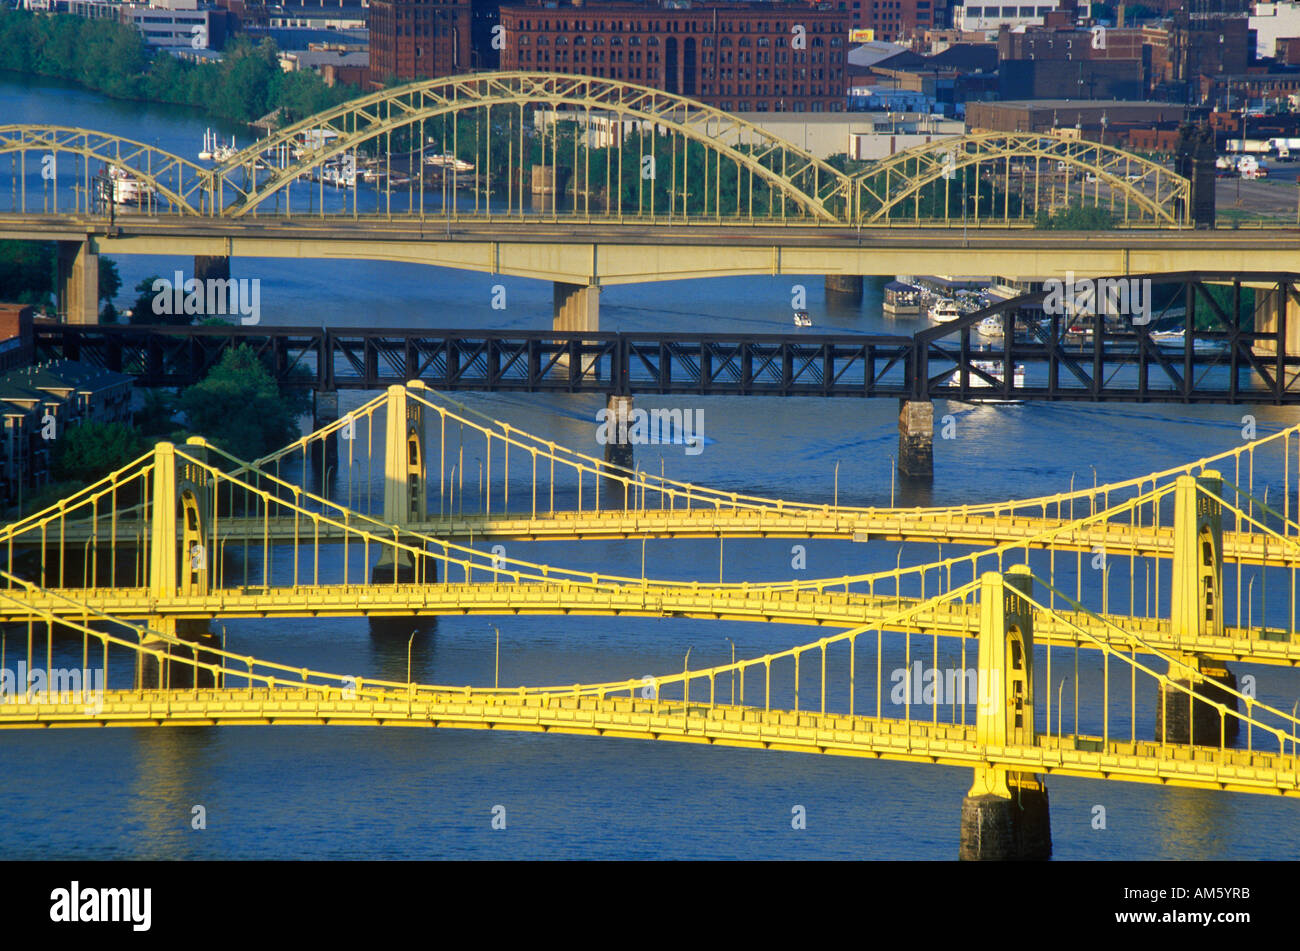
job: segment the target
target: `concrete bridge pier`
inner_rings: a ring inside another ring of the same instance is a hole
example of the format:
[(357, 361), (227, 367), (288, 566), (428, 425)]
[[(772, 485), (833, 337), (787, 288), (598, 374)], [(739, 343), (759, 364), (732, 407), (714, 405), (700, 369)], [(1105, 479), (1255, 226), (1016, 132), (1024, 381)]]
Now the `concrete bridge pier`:
[(79, 241), (59, 241), (57, 259), (57, 305), (66, 322), (72, 324), (97, 324), (99, 320), (98, 300), (99, 296), (98, 272), (99, 268), (98, 254), (89, 240)]
[[(611, 394), (607, 397), (604, 451), (604, 459), (607, 464), (631, 470), (635, 469), (634, 447), (628, 438), (633, 408), (633, 396)], [(630, 508), (634, 501), (631, 487), (618, 479), (606, 476), (601, 487), (601, 508)]]
[(194, 255), (194, 276), (196, 280), (203, 282), (209, 279), (224, 280), (230, 280), (230, 257), (226, 255)]
[(599, 285), (584, 285), (555, 281), (553, 285), (553, 329), (563, 331), (599, 331), (599, 309), (600, 289)]
[(899, 439), (897, 467), (902, 479), (928, 482), (933, 479), (933, 433), (934, 413), (933, 402), (926, 400), (904, 400), (900, 401), (899, 428)]
[(170, 644), (162, 637), (147, 634), (142, 644), (146, 647), (166, 652), (166, 656), (161, 658), (144, 654), (137, 655), (135, 689), (140, 690), (213, 688), (222, 686), (220, 675), (214, 671), (194, 667), (193, 661), (219, 666), (221, 659), (213, 650), (221, 646), (220, 639), (211, 632), (209, 619), (179, 619), (155, 616), (147, 619), (147, 627), (155, 631), (176, 636), (193, 647)]
[[(1239, 734), (1240, 721), (1228, 712), (1221, 716), (1213, 701), (1224, 704), (1229, 711), (1239, 711), (1237, 697), (1227, 691), (1237, 689), (1236, 675), (1224, 665), (1197, 657), (1183, 658), (1198, 670), (1198, 676), (1179, 676), (1171, 669), (1174, 685), (1160, 684), (1156, 716), (1155, 739), (1160, 742), (1217, 746), (1234, 744)], [(1195, 698), (1179, 689), (1177, 685), (1188, 687), (1199, 695)]]
[[(339, 419), (339, 396), (337, 391), (317, 390), (313, 392), (313, 407), (312, 430), (317, 431)], [(322, 449), (311, 454), (314, 465), (328, 469), (332, 468), (337, 472), (339, 455), (338, 450), (338, 432), (323, 437)]]
[(963, 861), (1044, 861), (1051, 857), (1050, 813), (1047, 790), (1044, 784), (1024, 774), (1016, 774), (1021, 778), (1008, 782), (1009, 796), (987, 793), (967, 796), (963, 801), (961, 812), (961, 838), (959, 859)]
[(828, 303), (853, 304), (860, 304), (864, 295), (864, 278), (860, 275), (833, 274), (824, 276), (824, 292)]

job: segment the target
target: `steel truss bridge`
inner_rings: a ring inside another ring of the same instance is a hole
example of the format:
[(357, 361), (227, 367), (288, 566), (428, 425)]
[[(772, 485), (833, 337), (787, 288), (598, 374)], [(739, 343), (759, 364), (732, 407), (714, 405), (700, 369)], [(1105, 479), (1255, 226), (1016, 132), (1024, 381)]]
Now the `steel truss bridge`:
[[(1117, 483), (1039, 498), (981, 505), (899, 509), (828, 506), (724, 492), (612, 465), (477, 413), (412, 380), (262, 460), (242, 463), (196, 436), (183, 445), (162, 443), (128, 467), (1, 530), (0, 622), (10, 626), (5, 648), (54, 681), (54, 642), (80, 640), (84, 666), (102, 663), (109, 688), (96, 700), (37, 688), (0, 703), (0, 728), (261, 724), (426, 726), (595, 735), (968, 766), (976, 775), (967, 804), (980, 815), (1044, 794), (1043, 776), (1053, 774), (1300, 797), (1299, 721), (1284, 698), (1239, 689), (1226, 661), (1300, 667), (1296, 589), (1300, 544), (1300, 425), (1175, 468)], [(644, 678), (561, 685), (441, 686), (297, 667), (224, 649), (206, 630), (211, 621), (234, 617), (404, 617), (440, 615), (578, 614), (768, 621), (831, 629), (788, 650)], [(961, 553), (910, 566), (895, 558), (857, 574), (804, 580), (664, 579), (536, 563), (489, 550), (485, 541), (503, 538), (835, 537), (867, 544), (885, 539), (956, 544)], [(942, 658), (975, 670), (978, 689), (951, 705), (890, 686), (888, 671)], [(306, 483), (336, 452), (335, 479), (317, 494)], [(465, 460), (484, 463), (477, 492)], [(963, 855), (991, 857), (963, 837)]]
[(1124, 290), (1146, 281), (1163, 297), (1144, 324), (1101, 310), (1100, 327), (1093, 313), (1043, 314), (1045, 291), (1023, 295), (911, 335), (711, 334), (268, 327), (162, 327), (36, 323), (37, 359), (74, 359), (132, 375), (140, 386), (184, 386), (199, 382), (232, 346), (251, 345), (280, 383), (330, 391), (342, 389), (374, 390), (418, 378), (440, 391), (809, 396), (910, 399), (1261, 403), (1300, 403), (1291, 310), (1300, 300), (1300, 275), (1288, 272), (1150, 274), (1114, 279)]

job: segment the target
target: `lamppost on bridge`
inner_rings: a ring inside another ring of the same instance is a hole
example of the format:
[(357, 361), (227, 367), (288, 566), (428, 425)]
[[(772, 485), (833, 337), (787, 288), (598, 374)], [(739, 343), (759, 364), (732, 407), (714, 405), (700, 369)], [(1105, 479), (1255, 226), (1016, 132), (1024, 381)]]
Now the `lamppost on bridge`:
[(731, 644), (731, 661), (732, 667), (731, 672), (731, 705), (735, 706), (735, 670), (736, 646), (733, 640), (728, 636), (724, 635), (725, 639)]
[(494, 688), (499, 688), (499, 657), (500, 635), (499, 627), (496, 625), (491, 625), (495, 632), (495, 645), (494, 678)]
[(688, 646), (685, 656), (683, 671), (683, 680), (684, 704), (689, 704), (689, 658), (694, 645)]
[(413, 640), (419, 629), (413, 630), (408, 641), (407, 664), (408, 697), (413, 691), (413, 685), (411, 673), (411, 661)]

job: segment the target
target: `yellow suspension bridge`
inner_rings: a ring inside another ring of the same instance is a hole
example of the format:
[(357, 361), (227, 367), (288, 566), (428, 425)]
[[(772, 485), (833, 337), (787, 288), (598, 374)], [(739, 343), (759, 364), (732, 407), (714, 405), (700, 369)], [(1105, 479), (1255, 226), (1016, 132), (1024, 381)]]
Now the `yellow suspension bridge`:
[[(182, 446), (167, 443), (77, 494), (0, 530), (5, 557), (0, 615), (30, 674), (43, 673), (48, 690), (25, 685), (0, 704), (0, 728), (256, 724), (415, 725), (601, 735), (970, 766), (976, 779), (963, 808), (962, 853), (971, 858), (1042, 856), (1050, 852), (1044, 775), (1056, 774), (1288, 796), (1300, 795), (1296, 713), (1261, 701), (1222, 665), (1229, 661), (1298, 666), (1295, 589), (1300, 530), (1291, 510), (1299, 426), (1196, 462), (1124, 482), (1040, 498), (977, 506), (919, 508), (826, 506), (721, 492), (613, 465), (481, 416), (412, 382), (389, 391), (274, 455), (246, 464), (195, 437)], [(207, 630), (209, 622), (237, 617), (410, 616), (471, 613), (687, 617), (803, 624), (837, 629), (787, 651), (634, 680), (543, 686), (436, 686), (296, 667), (225, 650)], [(476, 546), (495, 538), (701, 537), (706, 536), (917, 540), (974, 549), (930, 562), (828, 578), (737, 582), (641, 577), (539, 564)], [(54, 643), (79, 639), (84, 659), (131, 678), (92, 699), (55, 689)], [(938, 669), (941, 646), (962, 656), (952, 704), (940, 702), (941, 683), (915, 690), (894, 675), (924, 658)], [(293, 480), (315, 463), (334, 470), (342, 485), (315, 493)], [(466, 455), (483, 461), (482, 489), (466, 500)], [(1266, 610), (1253, 609), (1257, 581)]]

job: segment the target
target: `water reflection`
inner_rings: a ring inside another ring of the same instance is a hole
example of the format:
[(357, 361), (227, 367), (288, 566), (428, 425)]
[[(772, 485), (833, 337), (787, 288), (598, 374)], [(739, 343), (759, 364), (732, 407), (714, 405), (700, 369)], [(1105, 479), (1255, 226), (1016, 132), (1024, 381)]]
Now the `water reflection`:
[(211, 807), (214, 790), (213, 774), (220, 754), (220, 730), (209, 727), (165, 727), (133, 730), (135, 760), (131, 775), (132, 794), (127, 799), (127, 823), (136, 829), (135, 844), (136, 856), (142, 858), (177, 858), (183, 839), (193, 832), (194, 806)]
[(371, 618), (370, 654), (374, 662), (371, 669), (378, 678), (399, 682), (436, 683), (435, 651), (437, 646), (436, 629), (436, 618), (399, 617), (395, 618)]

